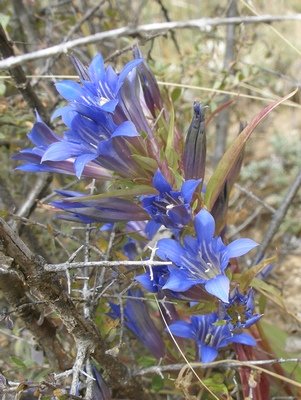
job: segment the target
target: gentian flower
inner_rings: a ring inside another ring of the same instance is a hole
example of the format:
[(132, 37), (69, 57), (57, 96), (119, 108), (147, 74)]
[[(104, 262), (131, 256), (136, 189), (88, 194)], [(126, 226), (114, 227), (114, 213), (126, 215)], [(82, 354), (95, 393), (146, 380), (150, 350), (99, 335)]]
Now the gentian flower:
[(143, 221), (148, 217), (145, 211), (140, 206), (129, 200), (117, 197), (113, 197), (97, 198), (97, 196), (87, 196), (82, 193), (71, 191), (65, 191), (61, 190), (56, 192), (66, 197), (62, 199), (49, 203), (53, 206), (64, 211), (68, 214), (59, 216), (62, 218), (85, 223), (100, 222), (138, 221)]
[[(127, 295), (130, 296), (135, 297), (135, 299), (128, 298), (124, 308), (124, 322), (126, 327), (134, 333), (134, 334), (141, 342), (155, 357), (159, 358), (164, 357), (165, 351), (165, 346), (160, 333), (154, 324), (148, 312), (147, 306), (143, 300), (143, 292), (139, 289), (138, 289), (128, 291)], [(114, 303), (110, 303), (111, 310), (108, 314), (111, 318), (116, 319), (121, 317), (120, 306)], [(136, 299), (141, 298), (142, 300)]]
[(143, 288), (149, 292), (154, 293), (158, 293), (166, 283), (167, 279), (168, 279), (169, 271), (167, 266), (152, 266), (151, 271), (152, 272), (147, 272), (143, 274), (136, 276), (135, 279), (137, 281), (143, 286)]
[(251, 287), (245, 295), (239, 292), (239, 291), (236, 287), (230, 295), (229, 302), (228, 304), (220, 303), (218, 312), (219, 318), (225, 320), (233, 325), (233, 330), (240, 330), (244, 328), (248, 328), (255, 323), (263, 316), (259, 314), (254, 314), (254, 292)]
[(200, 182), (199, 180), (189, 180), (184, 182), (180, 191), (174, 191), (163, 175), (158, 169), (153, 178), (153, 186), (159, 191), (159, 195), (141, 196), (141, 202), (143, 207), (149, 214), (152, 220), (146, 230), (150, 237), (158, 230), (161, 225), (163, 225), (168, 228), (179, 230), (191, 222), (191, 211), (190, 204), (192, 197)]
[(242, 256), (259, 244), (250, 239), (238, 239), (226, 246), (220, 237), (214, 237), (215, 227), (215, 222), (211, 214), (203, 208), (194, 218), (194, 225), (197, 237), (188, 236), (184, 237), (182, 246), (177, 240), (171, 239), (162, 239), (158, 241), (156, 254), (164, 261), (172, 261), (175, 265), (168, 267), (170, 273), (167, 281), (162, 289), (169, 289), (173, 291), (183, 292), (195, 285), (202, 284), (207, 292), (215, 296), (227, 304), (229, 299), (230, 282), (225, 272), (231, 258)]
[(122, 71), (118, 75), (110, 65), (106, 68), (101, 54), (97, 54), (92, 61), (89, 67), (85, 68), (78, 59), (72, 58), (75, 62), (75, 66), (80, 76), (81, 83), (80, 84), (70, 80), (64, 80), (57, 83), (56, 87), (59, 93), (69, 102), (68, 106), (55, 112), (54, 117), (60, 115), (67, 116), (69, 112), (77, 112), (82, 115), (85, 115), (93, 119), (99, 115), (99, 111), (103, 111), (113, 113), (119, 102), (119, 92), (127, 76), (142, 60), (138, 59), (133, 60), (126, 64)]
[[(42, 160), (48, 148), (53, 145), (59, 146), (62, 141), (62, 138), (54, 133), (42, 120), (38, 114), (36, 116), (37, 120), (29, 134), (28, 137), (36, 147), (29, 149), (24, 149), (11, 158), (25, 162), (24, 165), (17, 167), (17, 169), (29, 172), (49, 172), (70, 174), (74, 175), (74, 158), (63, 157), (64, 159), (60, 161), (56, 160)], [(92, 161), (90, 162), (86, 162), (81, 169), (81, 175), (85, 177), (94, 178), (100, 180), (107, 180), (112, 177), (112, 173), (98, 163)]]
[(215, 360), (218, 355), (218, 350), (232, 343), (239, 343), (251, 346), (255, 346), (256, 342), (254, 338), (248, 334), (244, 333), (240, 333), (236, 334), (232, 332), (232, 328), (231, 324), (227, 323), (223, 325), (220, 324), (218, 315), (215, 313), (211, 313), (211, 314), (192, 316), (190, 322), (182, 321), (177, 321), (169, 326), (171, 333), (176, 336), (194, 340), (198, 348), (198, 354), (200, 361), (206, 363)]

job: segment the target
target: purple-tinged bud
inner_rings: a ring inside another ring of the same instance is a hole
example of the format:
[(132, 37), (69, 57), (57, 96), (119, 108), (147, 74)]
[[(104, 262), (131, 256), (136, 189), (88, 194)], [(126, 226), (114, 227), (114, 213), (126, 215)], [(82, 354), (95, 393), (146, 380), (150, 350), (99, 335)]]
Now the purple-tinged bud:
[(204, 111), (202, 105), (198, 102), (194, 102), (194, 113), (186, 138), (183, 156), (184, 171), (186, 180), (191, 179), (202, 179), (203, 181), (205, 171), (206, 151), (206, 141), (205, 126)]

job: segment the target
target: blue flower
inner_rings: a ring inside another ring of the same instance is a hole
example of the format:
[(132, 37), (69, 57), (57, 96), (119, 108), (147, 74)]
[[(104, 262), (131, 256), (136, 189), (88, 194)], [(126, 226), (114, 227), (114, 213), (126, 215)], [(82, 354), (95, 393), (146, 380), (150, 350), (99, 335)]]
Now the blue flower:
[[(25, 162), (24, 165), (17, 167), (17, 169), (29, 172), (50, 172), (70, 174), (75, 175), (74, 165), (75, 163), (75, 159), (67, 156), (71, 154), (69, 150), (63, 157), (49, 157), (53, 159), (45, 160), (45, 154), (51, 146), (64, 148), (65, 142), (62, 144), (63, 140), (60, 136), (56, 135), (42, 120), (38, 114), (36, 114), (37, 120), (29, 134), (28, 137), (36, 147), (29, 149), (24, 149), (11, 158)], [(112, 173), (95, 161), (86, 159), (86, 162), (76, 171), (83, 176), (103, 180), (107, 180), (112, 177)], [(58, 160), (60, 158), (63, 160)]]
[(143, 286), (143, 288), (149, 292), (154, 293), (158, 293), (166, 283), (167, 279), (168, 279), (169, 271), (167, 266), (154, 266), (151, 268), (151, 272), (147, 272), (143, 274), (136, 276), (135, 279), (137, 281)]
[(191, 211), (190, 204), (192, 197), (200, 182), (201, 181), (192, 179), (184, 182), (180, 191), (174, 191), (163, 175), (158, 169), (153, 178), (153, 186), (159, 191), (159, 195), (141, 196), (141, 202), (143, 207), (149, 214), (152, 220), (150, 224), (147, 228), (147, 231), (150, 237), (158, 230), (161, 225), (163, 225), (168, 228), (179, 230), (191, 222)]
[(232, 343), (238, 343), (253, 346), (257, 345), (255, 339), (251, 336), (245, 333), (240, 333), (236, 334), (232, 332), (232, 326), (228, 323), (222, 325), (216, 313), (206, 314), (207, 315), (192, 316), (190, 322), (181, 321), (177, 321), (169, 326), (171, 333), (176, 336), (184, 338), (195, 340), (198, 350), (198, 354), (200, 361), (205, 363), (213, 361), (218, 355), (218, 350)]
[(57, 90), (64, 98), (70, 102), (69, 106), (65, 107), (55, 112), (54, 117), (58, 115), (65, 115), (70, 111), (75, 111), (83, 115), (93, 117), (102, 111), (113, 113), (119, 102), (119, 92), (128, 74), (138, 65), (143, 61), (140, 59), (135, 59), (126, 64), (122, 71), (118, 75), (111, 66), (105, 67), (101, 54), (97, 54), (92, 61), (89, 67), (85, 68), (78, 59), (74, 59), (76, 68), (79, 73), (81, 81), (80, 84), (70, 80), (64, 80), (56, 84)]
[(259, 314), (254, 314), (254, 292), (251, 287), (245, 295), (239, 292), (239, 291), (236, 287), (230, 295), (229, 302), (228, 304), (222, 303), (219, 304), (219, 309), (218, 313), (220, 318), (229, 322), (233, 325), (233, 330), (240, 330), (244, 328), (248, 328), (255, 323), (263, 316)]
[(169, 277), (163, 289), (169, 289), (173, 291), (183, 292), (195, 285), (202, 284), (207, 292), (215, 296), (227, 304), (229, 299), (230, 282), (225, 272), (231, 258), (242, 256), (259, 244), (250, 239), (239, 239), (227, 245), (225, 245), (220, 237), (214, 237), (215, 227), (215, 222), (211, 214), (203, 208), (195, 217), (194, 224), (197, 237), (188, 236), (184, 237), (182, 246), (178, 241), (171, 239), (162, 239), (157, 242), (158, 249), (156, 254), (163, 260), (173, 262), (175, 266), (169, 266)]
[(144, 210), (140, 206), (129, 200), (117, 197), (109, 197), (99, 198), (97, 196), (86, 196), (82, 193), (71, 191), (65, 191), (61, 190), (56, 192), (66, 197), (52, 202), (51, 205), (66, 212), (66, 214), (60, 216), (61, 218), (85, 223), (100, 222), (138, 221), (143, 221), (148, 217)]
[[(139, 288), (134, 290), (129, 290), (127, 294), (130, 297), (134, 297), (133, 299), (129, 298), (127, 300), (123, 312), (125, 326), (134, 333), (134, 334), (153, 355), (158, 358), (164, 357), (165, 351), (165, 346), (161, 335), (151, 318), (145, 303), (143, 300), (143, 293)], [(120, 306), (114, 303), (110, 303), (111, 310), (108, 314), (111, 318), (116, 319), (121, 317)]]

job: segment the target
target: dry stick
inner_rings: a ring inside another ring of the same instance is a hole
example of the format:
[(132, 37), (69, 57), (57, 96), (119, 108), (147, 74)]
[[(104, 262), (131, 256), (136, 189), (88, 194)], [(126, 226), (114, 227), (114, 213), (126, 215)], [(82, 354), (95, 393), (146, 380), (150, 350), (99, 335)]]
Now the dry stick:
[[(4, 69), (9, 69), (9, 72), (13, 79), (15, 83), (17, 88), (20, 92), (27, 103), (32, 110), (37, 110), (44, 120), (45, 122), (49, 123), (49, 120), (47, 112), (34, 91), (31, 86), (21, 66), (17, 64), (9, 66)], [(10, 59), (15, 58), (13, 46), (11, 42), (9, 41), (3, 28), (0, 23), (0, 52), (3, 58)]]
[[(213, 159), (213, 164), (216, 165), (218, 163), (225, 151), (230, 117), (230, 112), (228, 107), (220, 112), (217, 118), (216, 125), (215, 145), (215, 149)], [(229, 24), (226, 28), (226, 41), (224, 61), (223, 69), (227, 71), (229, 74), (233, 74), (233, 64), (235, 57), (235, 34), (236, 24)], [(227, 18), (237, 17), (237, 0), (229, 0), (229, 5), (227, 13)], [(230, 100), (230, 95), (225, 95), (221, 103), (225, 103)]]
[[(0, 258), (1, 267), (0, 268), (0, 288), (5, 298), (8, 302), (10, 306), (14, 308), (18, 316), (24, 321), (26, 328), (30, 330), (36, 340), (45, 352), (47, 358), (52, 368), (56, 370), (64, 370), (71, 367), (71, 359), (68, 354), (64, 350), (56, 334), (57, 328), (49, 318), (43, 318), (42, 324), (39, 322), (41, 313), (36, 304), (31, 301), (28, 296), (28, 289), (24, 284), (21, 278), (17, 272), (9, 268), (10, 266), (3, 263)], [(23, 301), (27, 303), (20, 306)]]
[[(32, 213), (36, 207), (38, 200), (42, 198), (45, 194), (45, 192), (48, 188), (52, 180), (51, 176), (47, 174), (43, 174), (37, 178), (35, 183), (34, 183), (33, 187), (30, 191), (26, 196), (26, 199), (16, 212), (15, 214), (17, 217), (21, 217), (28, 218)], [(19, 233), (21, 234), (20, 222), (14, 221), (11, 225), (15, 230), (19, 225)]]
[[(248, 366), (269, 365), (286, 363), (290, 362), (299, 363), (301, 362), (301, 358), (287, 358), (289, 359), (282, 358), (278, 358), (279, 359), (257, 360), (244, 361), (232, 360), (223, 360), (205, 363), (197, 362), (192, 362), (190, 363), (192, 367), (206, 369), (215, 367), (230, 368), (236, 368), (244, 366)], [(135, 373), (136, 376), (140, 376), (148, 374), (162, 374), (162, 372), (173, 371), (178, 371), (188, 366), (187, 364), (179, 363), (180, 364), (175, 364), (158, 366), (154, 366), (146, 368), (140, 370)]]
[[(163, 0), (156, 0), (159, 5), (166, 20), (166, 21), (170, 22), (171, 20), (169, 16), (169, 14), (168, 10), (165, 6), (163, 2)], [(170, 30), (170, 35), (172, 40), (179, 55), (181, 56), (181, 52), (180, 47), (178, 42), (174, 31), (172, 30)]]
[[(63, 39), (62, 43), (66, 43), (72, 36), (92, 15), (104, 4), (105, 0), (100, 0), (95, 6), (88, 10), (87, 11), (79, 20), (69, 31), (65, 37)], [(43, 75), (50, 69), (61, 54), (57, 54), (54, 58), (50, 59), (46, 62), (45, 67), (41, 70), (40, 75)], [(38, 83), (40, 79), (38, 79), (34, 84), (34, 85)]]
[(301, 171), (300, 169), (294, 181), (290, 187), (285, 195), (281, 205), (277, 211), (275, 212), (269, 227), (266, 233), (265, 233), (263, 241), (258, 251), (254, 260), (254, 266), (261, 260), (278, 229), (282, 222), (291, 204), (301, 185)]
[(295, 14), (293, 15), (271, 15), (225, 18), (206, 18), (184, 21), (178, 21), (157, 23), (140, 25), (136, 27), (123, 27), (103, 32), (98, 33), (63, 43), (40, 50), (14, 57), (11, 56), (4, 60), (0, 61), (0, 70), (4, 70), (23, 63), (27, 61), (50, 57), (57, 54), (64, 53), (75, 47), (97, 42), (109, 38), (115, 38), (123, 36), (133, 36), (144, 33), (153, 32), (168, 31), (174, 29), (193, 29), (191, 28), (201, 29), (223, 25), (235, 24), (239, 24), (243, 23), (247, 24), (260, 23), (270, 23), (278, 21), (301, 21), (301, 14)]
[(104, 260), (102, 261), (80, 262), (76, 262), (68, 263), (68, 262), (56, 264), (44, 264), (44, 270), (49, 272), (53, 272), (66, 271), (67, 269), (71, 269), (91, 267), (104, 267), (127, 266), (145, 266), (145, 267), (149, 266), (172, 265), (172, 262), (162, 261), (130, 261), (126, 260), (114, 261), (108, 261)]
[(4, 220), (0, 218), (0, 244), (2, 244), (6, 256), (13, 258), (24, 278), (25, 283), (34, 291), (37, 297), (46, 301), (49, 306), (56, 312), (67, 329), (73, 336), (77, 342), (85, 343), (85, 347), (89, 353), (93, 355), (102, 368), (111, 388), (116, 391), (116, 395), (123, 398), (134, 399), (140, 400), (148, 398), (141, 385), (135, 378), (130, 375), (127, 367), (105, 352), (108, 346), (105, 340), (99, 333), (93, 322), (84, 318), (78, 311), (76, 307), (62, 286), (56, 273), (46, 272), (44, 268), (46, 263), (43, 258), (32, 253), (31, 251), (20, 238), (9, 226)]

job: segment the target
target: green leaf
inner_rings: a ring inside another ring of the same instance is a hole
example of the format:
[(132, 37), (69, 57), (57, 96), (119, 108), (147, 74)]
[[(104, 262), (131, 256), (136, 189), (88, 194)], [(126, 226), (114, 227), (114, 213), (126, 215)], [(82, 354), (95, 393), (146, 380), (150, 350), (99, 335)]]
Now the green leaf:
[(227, 150), (218, 164), (206, 187), (205, 200), (205, 204), (209, 211), (211, 210), (219, 194), (222, 189), (227, 178), (233, 167), (237, 161), (247, 141), (256, 127), (258, 126), (260, 122), (266, 118), (272, 110), (295, 94), (297, 89), (291, 93), (277, 101), (272, 103), (263, 109), (260, 113), (256, 115), (246, 127), (233, 142), (231, 146)]
[(267, 298), (279, 306), (284, 310), (286, 310), (285, 304), (280, 292), (280, 291), (273, 286), (259, 279), (255, 278), (252, 279), (251, 286), (253, 287), (259, 292)]
[(17, 366), (19, 368), (23, 369), (27, 369), (27, 367), (25, 363), (19, 358), (15, 356), (11, 356), (10, 358), (11, 362)]
[(145, 368), (153, 366), (157, 364), (157, 360), (153, 357), (149, 356), (140, 356), (137, 361), (140, 366)]
[(164, 386), (164, 379), (162, 379), (159, 375), (155, 375), (154, 377), (153, 375), (151, 386), (154, 391), (159, 392)]
[(264, 260), (258, 264), (250, 268), (241, 274), (237, 280), (239, 281), (240, 285), (240, 289), (243, 291), (247, 289), (251, 284), (252, 280), (268, 265), (275, 261), (276, 257), (271, 257)]
[(155, 160), (151, 158), (144, 156), (142, 156), (137, 154), (133, 154), (131, 157), (138, 163), (141, 168), (145, 169), (150, 172), (153, 173), (157, 168), (157, 164)]
[(222, 382), (224, 382), (224, 376), (221, 374), (217, 373), (215, 374), (214, 374), (210, 377), (203, 380), (203, 383), (215, 394), (228, 394), (228, 391), (226, 385)]
[(171, 168), (175, 168), (174, 162), (176, 161), (174, 148), (174, 134), (175, 126), (174, 128), (175, 116), (174, 109), (172, 105), (171, 104), (170, 117), (168, 130), (168, 134), (167, 138), (165, 151), (166, 157), (168, 164)]
[(0, 96), (3, 96), (5, 93), (6, 89), (6, 85), (1, 81), (0, 82)]
[(0, 14), (0, 23), (2, 26), (4, 30), (5, 30), (9, 22), (10, 18), (11, 17), (5, 14), (1, 13)]
[(171, 99), (174, 104), (180, 97), (182, 93), (182, 89), (178, 87), (176, 87), (176, 89), (175, 87), (171, 93)]

